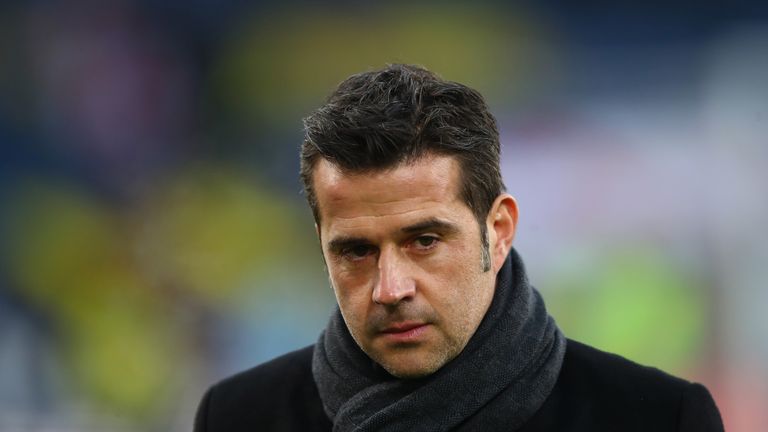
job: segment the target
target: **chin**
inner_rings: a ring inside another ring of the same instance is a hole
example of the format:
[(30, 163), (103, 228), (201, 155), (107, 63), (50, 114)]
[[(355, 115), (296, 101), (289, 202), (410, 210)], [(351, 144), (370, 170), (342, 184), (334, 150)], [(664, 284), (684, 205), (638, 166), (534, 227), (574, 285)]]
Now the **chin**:
[(377, 361), (389, 374), (397, 378), (404, 379), (416, 379), (428, 376), (438, 371), (445, 363), (444, 361), (437, 361), (434, 359), (401, 359), (394, 361), (387, 361), (383, 359), (385, 361)]
[(416, 379), (425, 377), (430, 375), (436, 371), (436, 370), (407, 369), (404, 370), (400, 369), (393, 369), (384, 367), (391, 375), (397, 378), (402, 379)]

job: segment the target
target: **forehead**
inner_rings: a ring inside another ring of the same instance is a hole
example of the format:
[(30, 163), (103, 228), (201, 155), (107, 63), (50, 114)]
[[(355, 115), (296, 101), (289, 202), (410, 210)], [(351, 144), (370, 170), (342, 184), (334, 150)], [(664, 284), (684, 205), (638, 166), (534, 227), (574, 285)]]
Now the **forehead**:
[(321, 225), (325, 226), (332, 222), (355, 219), (371, 221), (375, 218), (391, 217), (397, 215), (419, 214), (430, 211), (455, 211), (455, 205), (463, 205), (458, 196), (460, 171), (459, 164), (454, 157), (439, 155), (426, 155), (412, 162), (401, 164), (389, 169), (360, 173), (352, 173), (344, 172), (328, 161), (321, 159), (316, 166), (313, 175), (313, 185), (319, 209)]

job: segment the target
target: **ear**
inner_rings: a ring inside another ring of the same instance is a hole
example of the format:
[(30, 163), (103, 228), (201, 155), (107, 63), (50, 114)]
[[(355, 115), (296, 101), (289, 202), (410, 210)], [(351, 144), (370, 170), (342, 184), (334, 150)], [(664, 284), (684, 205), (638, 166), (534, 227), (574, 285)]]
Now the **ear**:
[(492, 206), (487, 218), (486, 222), (489, 235), (489, 246), (494, 273), (497, 273), (506, 259), (508, 254), (512, 247), (512, 243), (514, 238), (518, 217), (518, 209), (516, 201), (511, 195), (504, 193), (497, 197)]

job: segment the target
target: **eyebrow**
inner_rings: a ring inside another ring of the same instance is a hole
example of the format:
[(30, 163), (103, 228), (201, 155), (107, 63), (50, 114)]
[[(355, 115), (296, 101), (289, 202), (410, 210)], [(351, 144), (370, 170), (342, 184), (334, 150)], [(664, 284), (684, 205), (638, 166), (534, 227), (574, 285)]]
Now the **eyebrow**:
[(344, 250), (355, 246), (368, 244), (370, 241), (362, 237), (342, 237), (333, 238), (328, 244), (328, 247), (330, 251), (337, 254)]
[(434, 230), (449, 234), (455, 233), (460, 230), (456, 224), (436, 218), (431, 218), (426, 220), (401, 228), (401, 232), (408, 234)]

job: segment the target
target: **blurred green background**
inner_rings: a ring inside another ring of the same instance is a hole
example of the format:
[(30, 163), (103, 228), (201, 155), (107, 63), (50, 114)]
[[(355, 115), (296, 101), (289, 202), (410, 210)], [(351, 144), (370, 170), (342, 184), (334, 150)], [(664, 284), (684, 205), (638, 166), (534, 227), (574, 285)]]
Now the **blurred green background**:
[(301, 121), (345, 76), (394, 62), (416, 63), (482, 91), (498, 118), (502, 134), (504, 179), (522, 209), (515, 245), (558, 322), (568, 336), (706, 384), (718, 402), (729, 432), (768, 430), (768, 289), (768, 239), (762, 230), (768, 217), (768, 7), (764, 2), (682, 2), (620, 6), (610, 2), (389, 2), (178, 1), (10, 1), (0, 4), (0, 372), (0, 431), (189, 431), (203, 389), (218, 379), (315, 340), (334, 304), (298, 179), (298, 150), (302, 137)]

